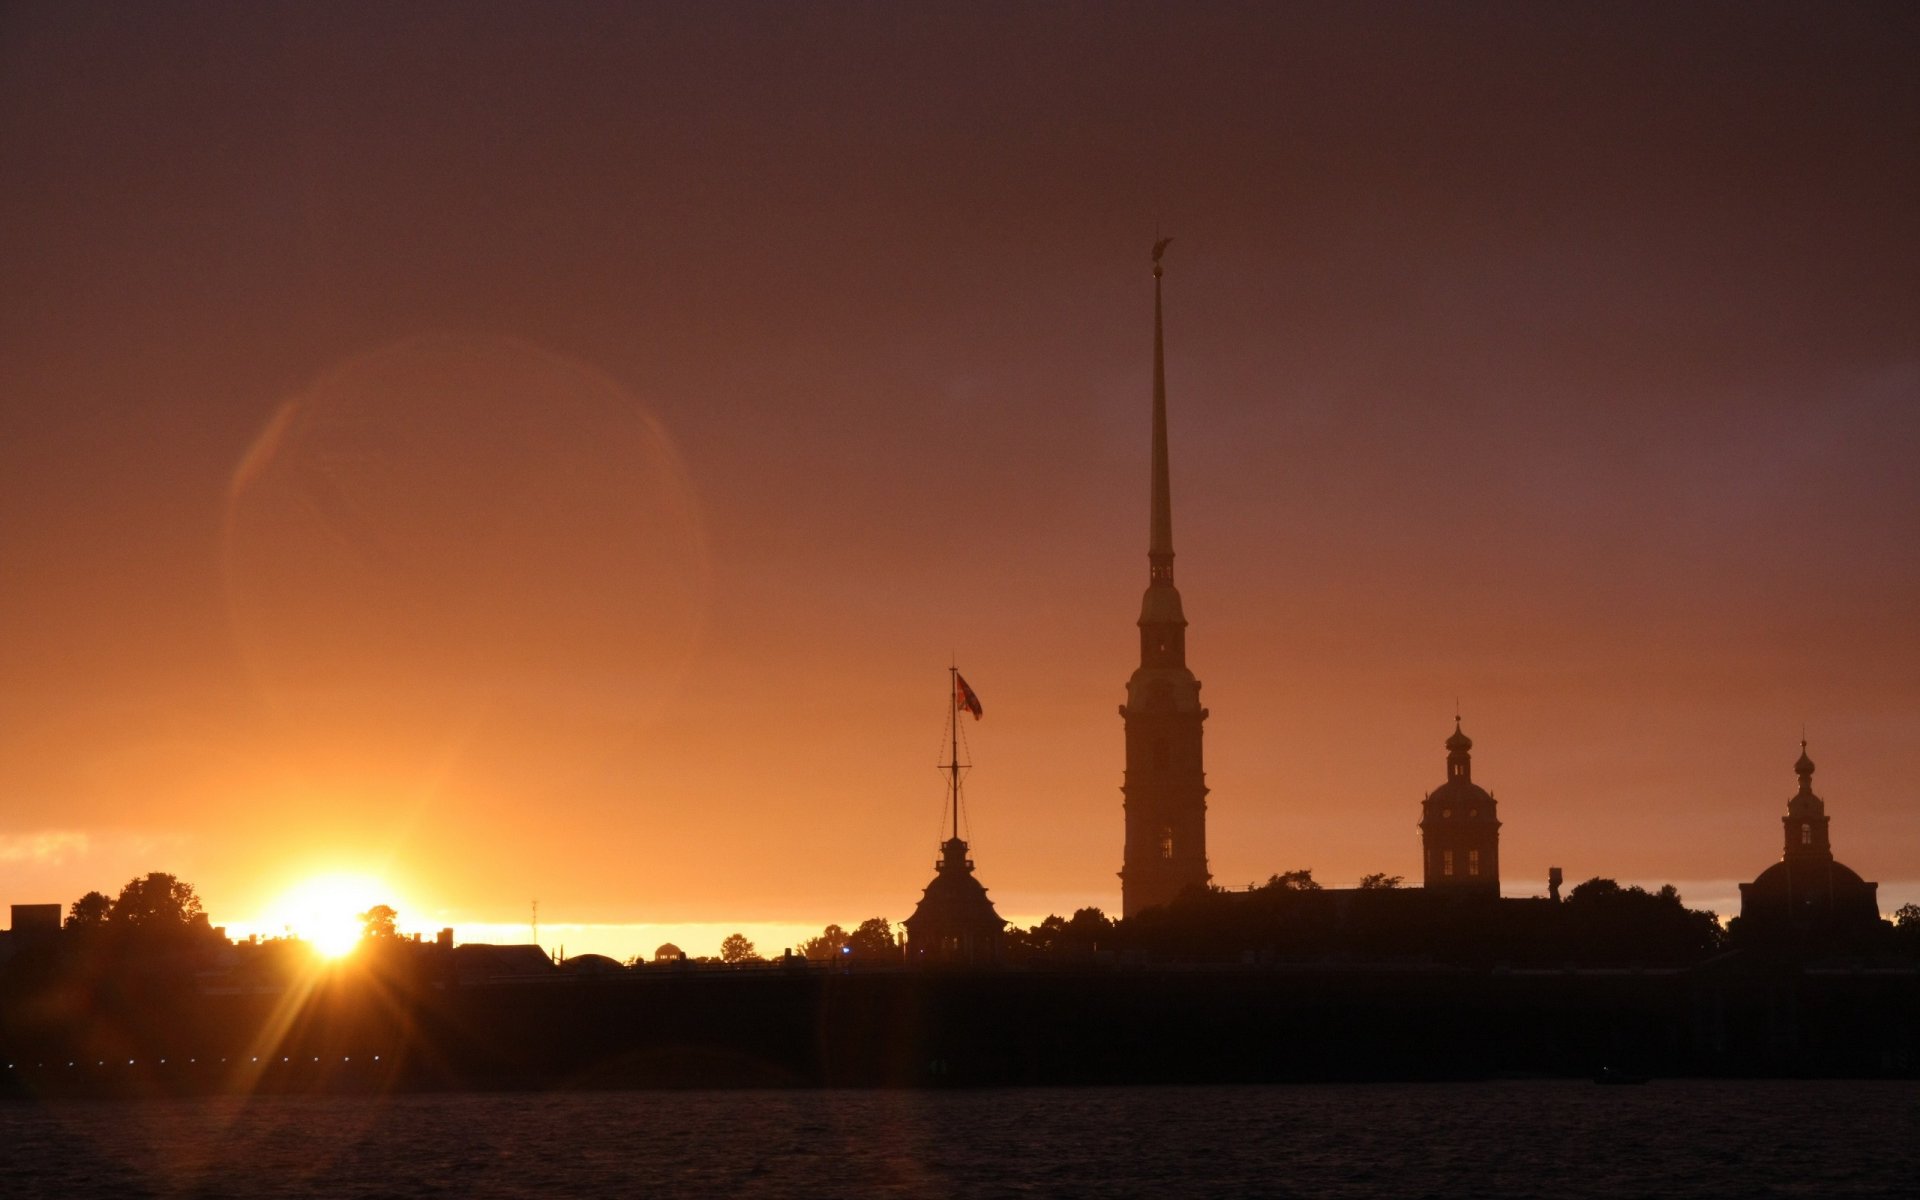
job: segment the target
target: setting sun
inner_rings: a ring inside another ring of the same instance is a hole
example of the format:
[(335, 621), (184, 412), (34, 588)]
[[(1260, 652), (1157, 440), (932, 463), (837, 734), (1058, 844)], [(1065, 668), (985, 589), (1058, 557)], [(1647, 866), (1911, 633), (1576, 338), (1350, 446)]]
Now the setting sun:
[(327, 874), (307, 879), (287, 891), (275, 903), (268, 914), (270, 923), (311, 944), (323, 957), (336, 958), (350, 953), (359, 942), (363, 928), (361, 914), (379, 903), (399, 907), (391, 889), (373, 877), (348, 874)]

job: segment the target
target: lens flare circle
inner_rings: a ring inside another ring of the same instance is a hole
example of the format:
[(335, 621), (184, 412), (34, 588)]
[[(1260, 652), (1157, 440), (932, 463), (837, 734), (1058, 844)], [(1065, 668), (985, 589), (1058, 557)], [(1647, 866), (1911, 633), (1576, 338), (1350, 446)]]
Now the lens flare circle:
[(674, 695), (706, 619), (708, 560), (700, 507), (670, 437), (641, 400), (592, 367), (506, 339), (436, 336), (411, 339), (357, 356), (325, 373), (278, 408), (233, 473), (226, 524), (226, 587), (235, 639), (263, 699), (330, 757), (438, 769), (475, 746), (507, 761), (575, 762), (654, 716)]

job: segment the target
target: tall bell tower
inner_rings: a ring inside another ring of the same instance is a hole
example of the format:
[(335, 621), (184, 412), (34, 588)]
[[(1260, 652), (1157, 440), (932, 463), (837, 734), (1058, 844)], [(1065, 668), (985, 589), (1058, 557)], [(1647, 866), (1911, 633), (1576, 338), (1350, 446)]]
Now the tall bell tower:
[(1125, 725), (1125, 843), (1122, 879), (1122, 914), (1127, 917), (1168, 902), (1191, 887), (1204, 887), (1210, 879), (1205, 848), (1206, 787), (1202, 759), (1202, 724), (1209, 713), (1199, 703), (1200, 684), (1185, 662), (1185, 617), (1174, 579), (1161, 294), (1162, 256), (1171, 239), (1161, 239), (1153, 249), (1154, 321), (1149, 577), (1139, 619), (1140, 663), (1127, 684), (1127, 702), (1118, 709)]

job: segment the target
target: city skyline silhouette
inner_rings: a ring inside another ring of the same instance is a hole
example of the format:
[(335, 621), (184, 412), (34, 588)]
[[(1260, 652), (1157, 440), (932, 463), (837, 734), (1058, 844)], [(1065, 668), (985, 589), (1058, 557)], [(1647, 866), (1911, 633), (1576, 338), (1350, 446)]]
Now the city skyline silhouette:
[(1909, 30), (1870, 5), (1803, 26), (1778, 12), (1743, 14), (1738, 38), (1709, 13), (1272, 13), (1241, 25), (1131, 13), (904, 14), (864, 23), (806, 14), (599, 13), (574, 25), (520, 13), (176, 13), (111, 27), (47, 9), (9, 14), (0, 82), (10, 304), (0, 353), (0, 888), (11, 902), (61, 901), (158, 869), (192, 880), (222, 923), (266, 930), (284, 894), (315, 875), (370, 877), (413, 928), (519, 929), (537, 898), (547, 942), (701, 927), (794, 931), (909, 912), (943, 817), (937, 674), (953, 652), (994, 713), (975, 730), (970, 842), (1002, 915), (1022, 925), (1089, 905), (1120, 912), (1122, 746), (1113, 721), (1136, 650), (1152, 352), (1145, 246), (1171, 232), (1165, 329), (1181, 583), (1206, 702), (1207, 870), (1225, 887), (1304, 867), (1331, 884), (1421, 871), (1420, 817), (1460, 698), (1481, 782), (1500, 799), (1500, 882), (1512, 894), (1545, 894), (1548, 869), (1679, 888), (1690, 905), (1737, 912), (1737, 887), (1774, 861), (1803, 725), (1835, 820), (1834, 854), (1879, 884), (1882, 909), (1920, 899), (1917, 706), (1920, 396)]

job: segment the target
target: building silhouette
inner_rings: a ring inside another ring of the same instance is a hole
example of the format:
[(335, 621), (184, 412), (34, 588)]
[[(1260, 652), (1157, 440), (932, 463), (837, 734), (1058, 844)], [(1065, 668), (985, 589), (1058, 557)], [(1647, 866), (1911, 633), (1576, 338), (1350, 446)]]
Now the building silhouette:
[(1209, 713), (1199, 703), (1200, 684), (1186, 664), (1185, 652), (1186, 619), (1174, 580), (1161, 292), (1163, 240), (1154, 247), (1154, 333), (1149, 578), (1139, 617), (1140, 663), (1127, 684), (1127, 702), (1118, 709), (1125, 725), (1125, 845), (1122, 871), (1122, 913), (1127, 917), (1168, 902), (1189, 888), (1204, 887), (1210, 880), (1205, 843), (1206, 788), (1202, 756), (1202, 724)]
[(986, 965), (1004, 961), (1005, 920), (997, 914), (984, 886), (974, 874), (974, 863), (968, 855), (968, 844), (956, 835), (943, 842), (934, 879), (927, 885), (913, 914), (905, 919), (907, 961), (914, 965)]
[(52, 942), (60, 936), (62, 928), (62, 907), (58, 904), (12, 904), (11, 909), (11, 928), (0, 932), (0, 964), (6, 963), (21, 951)]
[(1740, 884), (1742, 925), (1751, 933), (1823, 934), (1870, 927), (1880, 922), (1876, 886), (1833, 858), (1824, 801), (1812, 790), (1811, 782), (1815, 767), (1802, 740), (1800, 756), (1794, 765), (1799, 782), (1798, 792), (1789, 800), (1783, 821), (1784, 847), (1781, 860), (1763, 871), (1753, 882)]
[(1471, 780), (1471, 740), (1462, 730), (1457, 716), (1455, 730), (1447, 739), (1447, 779), (1425, 797), (1420, 827), (1422, 832), (1424, 887), (1453, 894), (1499, 895), (1498, 822), (1494, 797)]
[(16, 938), (43, 939), (55, 937), (60, 933), (62, 926), (62, 907), (58, 904), (15, 904), (11, 905), (11, 931)]

